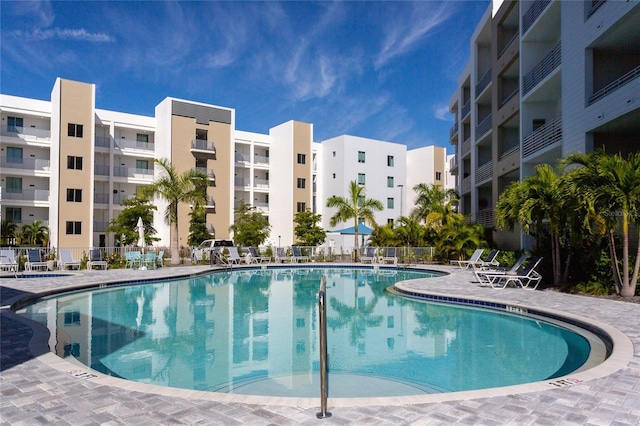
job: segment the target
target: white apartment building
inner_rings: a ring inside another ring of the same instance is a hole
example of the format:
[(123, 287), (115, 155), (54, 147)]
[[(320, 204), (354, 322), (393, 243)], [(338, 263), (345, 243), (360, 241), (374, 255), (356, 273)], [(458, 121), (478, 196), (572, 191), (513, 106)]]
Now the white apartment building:
[[(296, 212), (308, 209), (323, 215), (323, 228), (330, 230), (329, 219), (332, 214), (324, 205), (330, 195), (348, 196), (348, 182), (355, 180), (367, 187), (367, 196), (381, 201), (385, 208), (375, 216), (379, 224), (388, 223), (409, 212), (413, 198), (409, 182), (435, 182), (440, 178), (447, 180), (444, 148), (427, 147), (410, 151), (411, 163), (405, 145), (345, 135), (318, 143), (313, 142), (313, 124), (290, 121), (271, 128), (267, 135), (235, 129), (235, 109), (168, 97), (156, 106), (154, 117), (96, 109), (94, 84), (57, 79), (49, 102), (0, 94), (1, 217), (22, 225), (41, 220), (50, 227), (50, 244), (55, 247), (113, 246), (118, 237), (105, 232), (109, 222), (122, 211), (121, 201), (135, 196), (140, 187), (151, 184), (161, 171), (153, 163), (153, 158), (166, 158), (181, 173), (193, 168), (206, 172), (210, 179), (207, 195), (207, 228), (217, 238), (230, 238), (229, 227), (233, 222), (233, 211), (241, 201), (254, 206), (268, 216), (272, 227), (268, 245), (290, 245), (295, 243), (293, 218)], [(157, 198), (154, 225), (161, 240), (157, 245), (169, 245), (172, 230), (164, 222), (165, 201)], [(179, 245), (187, 245), (190, 205), (179, 206)], [(334, 229), (353, 226), (345, 223)]]
[[(640, 148), (640, 19), (640, 2), (636, 0), (620, 1), (595, 0), (581, 1), (542, 0), (530, 1), (495, 1), (487, 9), (470, 40), (470, 59), (459, 79), (458, 87), (450, 101), (450, 110), (456, 119), (450, 131), (450, 141), (456, 148), (456, 158), (450, 162), (452, 173), (458, 177), (457, 189), (461, 196), (461, 212), (470, 215), (471, 219), (486, 226), (495, 226), (494, 207), (500, 195), (511, 182), (520, 180), (531, 174), (537, 164), (546, 163), (553, 164), (560, 158), (574, 152), (588, 152), (602, 147), (605, 151), (626, 154)], [(499, 247), (510, 248), (525, 247), (524, 237), (520, 233), (496, 232), (494, 238)]]

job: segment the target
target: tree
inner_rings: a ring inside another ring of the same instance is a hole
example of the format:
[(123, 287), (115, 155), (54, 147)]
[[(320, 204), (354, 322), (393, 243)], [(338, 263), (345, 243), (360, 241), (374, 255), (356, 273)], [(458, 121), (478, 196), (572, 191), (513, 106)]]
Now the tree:
[(443, 259), (461, 259), (470, 252), (475, 249), (484, 244), (484, 229), (482, 225), (476, 224), (467, 224), (463, 215), (461, 219), (457, 219), (451, 220), (442, 226), (436, 239), (435, 248), (436, 253)]
[(228, 228), (233, 232), (233, 239), (235, 244), (244, 247), (256, 247), (264, 243), (269, 235), (271, 227), (267, 217), (255, 207), (247, 204), (242, 200), (236, 209), (234, 209), (235, 223)]
[(364, 186), (360, 186), (356, 181), (351, 181), (349, 185), (349, 197), (331, 196), (327, 201), (327, 207), (337, 208), (337, 212), (330, 218), (330, 226), (334, 227), (341, 222), (347, 222), (353, 218), (354, 230), (354, 261), (358, 262), (358, 254), (359, 250), (358, 241), (358, 228), (359, 220), (363, 219), (365, 223), (369, 222), (372, 226), (376, 226), (374, 214), (374, 211), (383, 211), (383, 206), (380, 201), (366, 197), (366, 191)]
[(322, 227), (317, 224), (321, 222), (321, 215), (313, 213), (310, 209), (306, 209), (305, 211), (297, 212), (294, 217), (294, 223), (296, 224), (294, 228), (294, 233), (297, 239), (302, 245), (309, 246), (316, 246), (322, 244), (326, 238), (326, 232)]
[(154, 183), (149, 186), (144, 188), (143, 193), (146, 195), (156, 195), (169, 202), (164, 214), (165, 221), (171, 228), (171, 232), (172, 236), (170, 244), (171, 258), (171, 264), (178, 264), (180, 261), (179, 250), (178, 208), (181, 203), (195, 203), (204, 204), (206, 201), (206, 196), (201, 189), (204, 182), (208, 186), (208, 179), (207, 174), (193, 169), (180, 174), (167, 159), (154, 159), (154, 162), (162, 167), (161, 175)]
[(19, 226), (11, 220), (7, 219), (1, 221), (1, 238), (0, 245), (5, 246), (12, 245), (10, 244), (14, 241), (19, 230)]
[(458, 194), (452, 189), (445, 189), (439, 185), (431, 184), (421, 183), (416, 185), (412, 188), (417, 194), (414, 202), (415, 206), (410, 215), (425, 221), (430, 213), (437, 212), (439, 213), (452, 212), (452, 204), (459, 200)]
[(408, 247), (422, 247), (425, 243), (424, 238), (426, 230), (416, 218), (401, 216), (398, 220), (399, 226), (394, 229), (394, 237), (398, 244)]
[[(588, 154), (571, 154), (561, 163), (565, 167), (574, 165), (581, 166), (570, 170), (567, 178), (581, 195), (582, 202), (590, 211), (603, 219), (607, 230), (612, 269), (616, 293), (624, 297), (631, 297), (635, 295), (640, 267), (640, 243), (637, 248), (635, 263), (631, 276), (629, 266), (629, 224), (635, 224), (638, 239), (640, 239), (640, 153), (631, 153), (626, 160), (619, 154), (615, 155), (608, 155), (601, 151), (596, 151)], [(622, 270), (621, 272), (616, 248), (615, 231), (621, 227), (622, 247)]]
[(386, 224), (383, 226), (374, 226), (372, 233), (368, 240), (369, 244), (379, 247), (393, 247), (397, 245), (396, 238), (392, 224)]
[(206, 225), (206, 210), (204, 206), (194, 205), (194, 206), (190, 214), (189, 235), (187, 242), (188, 246), (196, 246), (205, 240), (213, 238)]
[(153, 241), (157, 241), (160, 239), (154, 236), (157, 232), (153, 225), (153, 212), (158, 209), (149, 200), (138, 194), (134, 198), (126, 199), (122, 201), (121, 205), (125, 207), (116, 218), (112, 219), (107, 227), (106, 232), (115, 233), (115, 239), (125, 245), (131, 245), (136, 243), (138, 239), (137, 223), (138, 218), (142, 218), (145, 235), (145, 243), (149, 246)]
[(41, 222), (43, 221), (37, 220), (30, 224), (26, 224), (22, 226), (22, 232), (23, 240), (26, 240), (27, 244), (34, 245), (46, 245), (47, 240), (48, 242), (49, 228)]

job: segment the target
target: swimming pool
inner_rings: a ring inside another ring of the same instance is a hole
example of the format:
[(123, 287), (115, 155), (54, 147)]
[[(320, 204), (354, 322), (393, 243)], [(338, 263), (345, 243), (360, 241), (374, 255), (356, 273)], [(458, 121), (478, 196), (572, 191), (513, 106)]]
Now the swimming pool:
[(291, 396), (316, 396), (318, 392), (318, 367), (317, 292), (321, 274), (327, 276), (329, 371), (329, 397), (344, 397), (409, 395), (477, 389), (543, 380), (568, 374), (583, 365), (589, 353), (589, 341), (563, 327), (534, 319), (500, 312), (410, 300), (387, 293), (384, 289), (397, 281), (425, 277), (424, 273), (398, 270), (348, 269), (278, 269), (246, 270), (211, 274), (195, 278), (71, 294), (45, 300), (23, 309), (21, 313), (44, 323), (53, 331), (51, 345), (59, 356), (71, 356), (98, 371), (135, 381), (179, 388), (260, 395)]

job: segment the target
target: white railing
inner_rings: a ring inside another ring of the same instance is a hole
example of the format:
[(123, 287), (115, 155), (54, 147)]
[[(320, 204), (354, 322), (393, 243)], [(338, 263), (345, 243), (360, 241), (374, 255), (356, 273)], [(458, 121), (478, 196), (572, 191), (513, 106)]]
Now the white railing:
[(255, 155), (254, 158), (254, 162), (257, 164), (269, 164), (269, 157), (257, 155)]
[(475, 137), (477, 141), (481, 136), (482, 136), (488, 132), (492, 127), (492, 117), (490, 113), (489, 115), (482, 120), (476, 127), (476, 132)]
[(110, 166), (106, 165), (95, 165), (94, 168), (94, 174), (96, 175), (105, 176), (109, 176), (110, 172)]
[(490, 208), (488, 209), (481, 210), (477, 212), (476, 213), (475, 218), (475, 222), (482, 225), (486, 227), (493, 227), (494, 210)]
[(109, 204), (109, 194), (107, 193), (96, 193), (98, 192), (94, 193), (94, 203), (97, 204)]
[(153, 143), (136, 141), (127, 139), (115, 139), (115, 148), (121, 150), (128, 150), (151, 151), (155, 151), (155, 144)]
[(198, 139), (193, 139), (192, 142), (191, 146), (191, 150), (204, 151), (206, 151), (215, 153), (215, 146), (213, 141), (210, 141)]
[(519, 146), (515, 146), (505, 151), (499, 155), (499, 160), (502, 160), (514, 153), (519, 151)]
[(459, 127), (457, 120), (450, 129), (449, 134), (450, 132), (450, 139), (453, 139), (454, 137), (458, 132), (458, 125)]
[(254, 187), (264, 188), (268, 188), (269, 186), (269, 180), (265, 179), (262, 179), (254, 178)]
[(484, 89), (488, 86), (491, 81), (491, 75), (492, 77), (491, 68), (489, 68), (485, 73), (478, 81), (476, 85), (476, 98), (481, 94)]
[(95, 136), (94, 141), (94, 145), (97, 147), (110, 148), (112, 138), (109, 136)]
[(249, 159), (249, 157), (244, 155), (240, 153), (235, 153), (235, 162), (241, 163), (246, 162), (250, 162)]
[(589, 18), (608, 0), (599, 0), (595, 1), (592, 1), (592, 6), (588, 13), (587, 19), (588, 18)]
[(522, 22), (522, 31), (524, 35), (527, 31), (533, 24), (551, 1), (552, 0), (535, 0), (526, 13), (523, 15)]
[(558, 117), (542, 126), (526, 137), (524, 138), (522, 146), (523, 146), (522, 157), (525, 158), (561, 140), (562, 138), (562, 117), (558, 115)]
[(15, 159), (10, 159), (5, 156), (0, 157), (0, 167), (3, 169), (19, 169), (45, 171), (49, 171), (50, 165), (50, 160), (42, 159), (29, 158)]
[(250, 185), (250, 180), (247, 178), (235, 178), (234, 181), (234, 185), (237, 187), (246, 187)]
[(518, 37), (519, 36), (519, 32), (516, 32), (505, 44), (503, 48), (500, 51), (498, 55), (498, 59), (500, 59), (508, 49), (514, 42)]
[(11, 126), (0, 126), (0, 135), (5, 136), (14, 137), (26, 140), (45, 141), (50, 141), (50, 130), (27, 127)]
[(513, 91), (503, 98), (499, 105), (499, 108), (501, 108), (519, 93), (519, 87), (516, 87)]
[(193, 170), (206, 174), (210, 181), (215, 181), (215, 174), (213, 170), (214, 169), (210, 169), (203, 167), (195, 167)]
[(469, 176), (465, 178), (464, 178), (461, 185), (461, 191), (462, 193), (466, 193), (470, 191), (471, 187), (471, 177)]
[(457, 156), (455, 156), (450, 159), (450, 165), (449, 163), (450, 171), (451, 171), (458, 168), (458, 163)]
[(463, 142), (462, 147), (462, 154), (463, 156), (467, 154), (471, 151), (471, 143), (470, 138), (468, 138)]
[(107, 228), (109, 223), (108, 222), (100, 221), (94, 221), (93, 224), (93, 232), (105, 232)]
[(523, 94), (527, 94), (531, 90), (561, 64), (561, 44), (559, 41), (534, 67), (531, 71), (524, 76), (523, 81)]
[(475, 177), (476, 184), (492, 178), (492, 173), (493, 169), (491, 160), (490, 161), (477, 168), (476, 172)]
[(143, 179), (153, 179), (154, 175), (154, 169), (132, 168), (121, 166), (115, 166), (113, 169), (113, 176), (116, 177), (134, 178)]
[(599, 90), (590, 96), (588, 103), (590, 105), (598, 100), (603, 97), (613, 92), (636, 78), (640, 76), (640, 65), (635, 68), (621, 77), (616, 80), (603, 88)]
[(23, 189), (18, 192), (7, 192), (6, 188), (2, 188), (2, 198), (8, 200), (38, 201), (45, 202), (49, 202), (49, 195), (50, 191), (41, 189)]

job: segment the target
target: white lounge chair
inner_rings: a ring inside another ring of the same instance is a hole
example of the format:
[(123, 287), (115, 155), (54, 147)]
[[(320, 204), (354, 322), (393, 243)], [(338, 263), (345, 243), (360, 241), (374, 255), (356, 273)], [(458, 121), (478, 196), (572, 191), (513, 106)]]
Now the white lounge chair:
[(17, 273), (18, 269), (18, 263), (16, 257), (15, 250), (11, 249), (2, 249), (0, 252), (0, 270), (5, 271)]
[(292, 260), (295, 262), (307, 262), (310, 260), (309, 257), (302, 254), (301, 247), (297, 246), (292, 246), (292, 255), (293, 253)]
[(287, 256), (286, 253), (286, 249), (283, 247), (278, 247), (276, 250), (276, 259), (275, 257), (276, 262), (281, 262), (283, 263), (287, 261), (292, 262), (293, 260), (291, 256)]
[(224, 247), (226, 248), (228, 252), (228, 256), (226, 258), (226, 263), (231, 264), (233, 263), (238, 264), (243, 261), (243, 259), (239, 254), (237, 247), (233, 246), (229, 247)]
[(107, 262), (102, 259), (102, 254), (101, 250), (97, 248), (94, 248), (89, 250), (89, 260), (87, 263), (87, 269), (91, 270), (94, 266), (106, 270), (108, 266)]
[(487, 275), (491, 275), (492, 279), (495, 279), (495, 276), (499, 275), (510, 274), (517, 274), (519, 269), (521, 268), (525, 261), (529, 258), (529, 254), (523, 254), (514, 264), (510, 269), (502, 268), (503, 269), (493, 268), (483, 268), (474, 266), (474, 273), (479, 283), (486, 285), (490, 285), (491, 281)]
[(263, 263), (271, 261), (270, 257), (266, 256), (261, 256), (258, 251), (255, 247), (248, 247), (249, 255), (249, 259), (250, 263)]
[(501, 250), (491, 250), (485, 259), (481, 259), (477, 262), (472, 264), (472, 267), (477, 268), (496, 268), (499, 266), (499, 262), (497, 260), (497, 256)]
[(461, 268), (467, 269), (467, 268), (473, 264), (476, 264), (480, 259), (484, 251), (484, 249), (476, 249), (472, 255), (469, 260), (450, 260), (450, 264), (455, 266), (456, 265)]
[(382, 256), (380, 258), (380, 263), (383, 264), (391, 263), (395, 265), (397, 265), (396, 247), (387, 247), (385, 248), (384, 248)]
[(60, 249), (59, 254), (60, 254), (59, 267), (60, 270), (65, 270), (68, 268), (75, 269), (79, 270), (81, 262), (78, 260), (74, 260), (70, 249), (66, 248), (67, 249)]
[(486, 275), (489, 280), (489, 284), (494, 288), (504, 289), (511, 283), (524, 289), (535, 290), (542, 278), (540, 274), (535, 271), (535, 269), (542, 259), (540, 256), (540, 258), (534, 257), (530, 261), (522, 270), (516, 273), (494, 274), (496, 275), (488, 274)]
[(365, 251), (360, 260), (362, 264), (363, 263), (369, 263), (373, 264), (376, 260), (376, 248), (371, 246), (365, 247)]
[(25, 264), (25, 271), (41, 270), (40, 271), (49, 269), (47, 262), (42, 261), (41, 255), (40, 253), (40, 249), (27, 249), (27, 261)]

